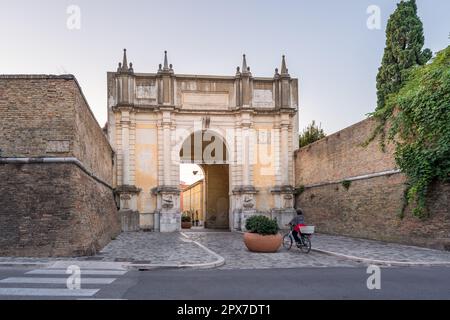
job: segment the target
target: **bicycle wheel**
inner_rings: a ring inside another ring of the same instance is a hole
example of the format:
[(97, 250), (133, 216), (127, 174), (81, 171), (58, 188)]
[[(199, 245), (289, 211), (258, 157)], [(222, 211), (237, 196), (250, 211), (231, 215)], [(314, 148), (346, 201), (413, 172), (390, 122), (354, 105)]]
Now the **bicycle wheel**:
[(305, 253), (309, 253), (311, 249), (311, 242), (308, 236), (303, 236), (301, 237), (302, 245), (300, 247), (301, 251)]
[(289, 233), (287, 234), (283, 237), (283, 247), (288, 250), (290, 250), (292, 246), (292, 244), (293, 242), (291, 237)]

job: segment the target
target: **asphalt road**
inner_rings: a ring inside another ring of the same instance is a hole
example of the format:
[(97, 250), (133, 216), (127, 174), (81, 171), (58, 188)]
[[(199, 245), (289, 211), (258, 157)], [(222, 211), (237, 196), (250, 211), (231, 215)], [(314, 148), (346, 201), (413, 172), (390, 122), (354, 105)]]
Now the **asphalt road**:
[[(0, 269), (0, 299), (169, 299), (182, 300), (211, 299), (215, 300), (310, 299), (450, 299), (450, 267), (419, 267), (381, 268), (381, 289), (368, 290), (367, 285), (367, 268), (321, 268), (234, 270), (173, 270), (129, 271), (123, 274), (115, 272), (93, 272), (93, 274), (81, 274), (81, 291), (68, 291), (66, 284), (67, 275), (63, 272), (59, 274), (48, 273), (37, 270), (16, 268)], [(69, 296), (73, 294), (80, 294), (77, 296)]]

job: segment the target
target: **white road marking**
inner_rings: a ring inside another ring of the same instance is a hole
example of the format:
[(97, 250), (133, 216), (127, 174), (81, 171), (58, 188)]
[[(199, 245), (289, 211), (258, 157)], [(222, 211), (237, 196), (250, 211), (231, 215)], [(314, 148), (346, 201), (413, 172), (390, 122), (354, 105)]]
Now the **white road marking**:
[[(119, 275), (123, 275), (129, 271), (125, 270), (123, 271), (119, 270), (81, 270), (81, 276), (86, 275), (114, 275), (118, 276)], [(32, 274), (51, 275), (66, 275), (66, 269), (38, 269), (27, 272), (26, 274)]]
[[(0, 279), (0, 283), (7, 283), (36, 284), (66, 284), (67, 278), (49, 278), (41, 277), (37, 278), (27, 277), (11, 277), (1, 280)], [(81, 284), (110, 284), (116, 280), (116, 278), (89, 278), (81, 277)]]
[[(0, 280), (0, 285), (9, 285), (14, 284), (17, 286), (31, 284), (37, 284), (42, 286), (32, 288), (0, 287), (0, 296), (16, 296), (57, 297), (73, 297), (86, 298), (94, 296), (100, 290), (99, 288), (87, 289), (78, 289), (72, 290), (66, 287), (68, 278), (71, 274), (66, 274), (66, 269), (47, 268), (49, 269), (37, 269), (26, 272), (24, 277), (11, 277)], [(94, 269), (81, 270), (81, 285), (108, 285), (114, 282), (118, 278), (106, 277), (111, 275), (118, 276), (126, 274), (129, 270), (107, 269)], [(60, 277), (51, 277), (33, 276), (36, 275), (60, 275)], [(95, 275), (98, 277), (85, 277), (88, 275)]]
[(54, 288), (51, 289), (49, 288), (0, 288), (0, 295), (7, 296), (55, 296), (61, 297), (66, 296), (64, 297), (79, 296), (92, 296), (96, 294), (100, 289), (84, 289), (74, 290)]

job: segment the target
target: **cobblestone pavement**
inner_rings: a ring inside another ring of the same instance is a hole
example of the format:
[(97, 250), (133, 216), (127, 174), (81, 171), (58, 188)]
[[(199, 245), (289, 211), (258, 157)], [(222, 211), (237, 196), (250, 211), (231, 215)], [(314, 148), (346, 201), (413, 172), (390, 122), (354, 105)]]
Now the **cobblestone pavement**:
[(256, 269), (279, 268), (316, 267), (353, 267), (363, 265), (350, 260), (312, 251), (308, 254), (304, 254), (298, 249), (293, 247), (290, 251), (282, 248), (276, 253), (254, 253), (247, 250), (243, 241), (243, 234), (235, 232), (218, 232), (214, 233), (184, 232), (190, 238), (206, 246), (213, 251), (225, 258), (225, 265), (218, 268), (223, 269)]
[(140, 264), (165, 265), (172, 265), (195, 264), (211, 263), (217, 261), (217, 257), (207, 251), (183, 236), (179, 233), (132, 232), (122, 233), (114, 240), (113, 240), (96, 255), (87, 257), (38, 258), (10, 257), (0, 257), (0, 266), (3, 264), (20, 264), (24, 265), (41, 264), (51, 264), (63, 261), (110, 262), (128, 262)]
[(450, 252), (390, 243), (356, 238), (320, 234), (316, 234), (313, 239), (313, 247), (319, 249), (345, 255), (354, 256), (361, 258), (377, 260), (392, 261), (410, 263), (430, 263), (445, 262), (450, 264)]
[(131, 261), (144, 264), (193, 264), (210, 263), (216, 261), (217, 257), (209, 253), (201, 247), (185, 238), (179, 233), (132, 232), (120, 234), (117, 238), (109, 243), (96, 257), (104, 261)]
[[(219, 257), (188, 239), (196, 241), (224, 258), (226, 263), (220, 269), (250, 269), (316, 267), (351, 267), (362, 266), (370, 262), (362, 263), (346, 258), (313, 251), (308, 254), (303, 253), (294, 247), (289, 251), (282, 248), (276, 253), (265, 254), (249, 252), (243, 242), (243, 234), (236, 232), (202, 232), (198, 230), (194, 232), (187, 231), (183, 232), (189, 239), (178, 233), (131, 232), (122, 234), (108, 244), (98, 255), (91, 257), (59, 258), (30, 258), (0, 257), (0, 264), (49, 264), (65, 260), (95, 262), (130, 262), (138, 264), (167, 265), (177, 265), (214, 263)], [(315, 234), (312, 239), (313, 249), (323, 250), (343, 255), (366, 259), (401, 262), (414, 264), (419, 263), (441, 263), (446, 262), (450, 267), (450, 252), (429, 249), (362, 239), (320, 234)]]

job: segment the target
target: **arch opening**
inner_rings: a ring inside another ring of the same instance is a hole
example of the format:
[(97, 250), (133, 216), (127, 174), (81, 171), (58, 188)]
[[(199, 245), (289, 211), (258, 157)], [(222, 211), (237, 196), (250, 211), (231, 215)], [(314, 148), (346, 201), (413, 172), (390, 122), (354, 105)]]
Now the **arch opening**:
[(227, 149), (225, 141), (218, 133), (206, 130), (192, 133), (183, 143), (179, 154), (180, 158), (180, 186), (181, 192), (180, 207), (182, 214), (191, 216), (193, 228), (224, 229), (230, 229), (229, 216), (230, 205), (229, 188), (230, 184), (229, 179), (229, 153)]

